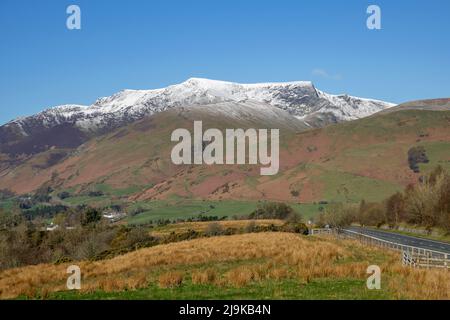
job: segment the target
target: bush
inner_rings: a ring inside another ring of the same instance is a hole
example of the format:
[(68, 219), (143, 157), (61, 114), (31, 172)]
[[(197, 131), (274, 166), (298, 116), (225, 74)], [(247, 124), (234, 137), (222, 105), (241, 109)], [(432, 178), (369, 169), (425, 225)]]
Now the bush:
[(282, 231), (288, 232), (301, 234), (303, 235), (307, 235), (309, 234), (309, 230), (307, 226), (303, 223), (287, 223), (282, 227)]
[(88, 191), (88, 196), (91, 197), (99, 197), (104, 195), (105, 194), (101, 191), (90, 191), (89, 193)]
[(284, 203), (271, 202), (267, 202), (262, 204), (259, 204), (256, 210), (252, 212), (249, 216), (250, 219), (285, 219), (297, 213), (288, 205)]
[(385, 214), (385, 209), (383, 205), (379, 203), (366, 203), (365, 201), (361, 201), (359, 209), (358, 219), (361, 225), (369, 225), (380, 226), (386, 222)]
[(88, 208), (83, 214), (81, 222), (82, 225), (85, 226), (99, 222), (101, 219), (101, 213), (96, 209), (92, 208)]
[(357, 221), (359, 218), (359, 214), (358, 216), (359, 211), (357, 206), (352, 205), (336, 204), (332, 204), (325, 209), (324, 213), (319, 215), (320, 223), (322, 226), (328, 225), (332, 227), (338, 227), (338, 228), (350, 225), (351, 223)]
[(70, 197), (72, 195), (68, 192), (64, 191), (65, 192), (58, 193), (58, 197), (62, 200), (63, 200)]
[(63, 205), (38, 205), (38, 206), (31, 208), (26, 208), (22, 206), (20, 207), (25, 210), (23, 210), (23, 215), (29, 220), (31, 220), (39, 217), (44, 218), (52, 218), (56, 216), (57, 214), (62, 213), (66, 213), (68, 209), (68, 207)]
[(421, 163), (428, 163), (429, 161), (428, 157), (427, 157), (425, 148), (422, 146), (419, 146), (409, 149), (408, 154), (408, 161), (410, 169), (414, 171), (416, 173), (420, 172), (418, 164)]
[(299, 191), (295, 190), (291, 190), (291, 195), (294, 197), (299, 197), (300, 194)]
[(391, 227), (396, 226), (400, 223), (400, 221), (404, 220), (406, 216), (406, 203), (405, 198), (403, 194), (399, 192), (397, 192), (386, 200), (385, 204), (386, 210), (386, 218), (388, 223)]

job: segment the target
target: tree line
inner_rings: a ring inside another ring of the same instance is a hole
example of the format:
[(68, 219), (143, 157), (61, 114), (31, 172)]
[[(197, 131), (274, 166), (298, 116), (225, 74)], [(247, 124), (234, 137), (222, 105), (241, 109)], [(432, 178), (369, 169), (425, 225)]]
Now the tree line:
[(357, 223), (368, 226), (376, 226), (387, 225), (393, 229), (404, 223), (424, 227), (428, 229), (435, 227), (439, 227), (450, 233), (450, 175), (442, 166), (438, 166), (430, 173), (420, 177), (418, 183), (408, 185), (403, 192), (398, 192), (392, 195), (383, 202), (375, 203), (361, 201), (359, 205), (339, 204), (335, 204), (328, 206), (324, 213), (320, 214), (317, 219), (317, 224), (322, 225), (328, 224), (338, 227), (349, 225), (353, 223)]

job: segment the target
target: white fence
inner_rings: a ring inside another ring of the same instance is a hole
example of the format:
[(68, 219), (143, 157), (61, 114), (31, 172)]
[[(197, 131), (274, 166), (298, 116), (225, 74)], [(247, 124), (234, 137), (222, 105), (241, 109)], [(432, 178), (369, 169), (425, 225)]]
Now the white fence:
[(327, 234), (332, 234), (333, 232), (334, 231), (330, 228), (316, 228), (314, 229), (310, 229), (309, 232), (310, 235)]
[[(396, 243), (350, 230), (332, 230), (334, 234), (339, 237), (349, 238), (358, 240), (363, 243), (397, 251), (402, 252), (402, 263), (408, 266), (422, 268), (443, 268), (450, 269), (450, 254), (446, 253), (422, 248)], [(319, 233), (310, 233), (313, 234), (321, 234)]]

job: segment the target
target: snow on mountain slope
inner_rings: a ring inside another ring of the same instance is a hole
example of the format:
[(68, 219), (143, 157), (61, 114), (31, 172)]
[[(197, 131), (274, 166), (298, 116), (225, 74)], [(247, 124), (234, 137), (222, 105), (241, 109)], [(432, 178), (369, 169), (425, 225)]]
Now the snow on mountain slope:
[(226, 102), (242, 102), (251, 101), (258, 103), (267, 104), (286, 111), (293, 116), (311, 123), (316, 118), (321, 119), (321, 124), (351, 120), (364, 117), (393, 106), (393, 104), (375, 100), (357, 98), (345, 95), (334, 96), (317, 90), (311, 82), (301, 82), (248, 84), (244, 84), (196, 78), (192, 78), (182, 83), (161, 89), (149, 90), (124, 90), (109, 97), (100, 98), (92, 106), (66, 105), (51, 108), (32, 116), (19, 118), (8, 123), (0, 128), (0, 143), (6, 143), (11, 137), (26, 136), (31, 135), (37, 131), (59, 125), (68, 124), (72, 125), (84, 132), (100, 132), (113, 129), (137, 120), (143, 117), (175, 107), (195, 105), (211, 105)]
[(300, 130), (302, 131), (310, 127), (302, 121), (291, 115), (288, 112), (264, 103), (249, 100), (244, 102), (221, 102), (210, 105), (191, 105), (185, 108), (183, 107), (172, 109), (178, 113), (186, 115), (191, 114), (190, 119), (199, 119), (208, 118), (219, 119), (221, 123), (230, 123), (240, 128), (281, 128), (286, 130), (290, 129), (297, 132)]

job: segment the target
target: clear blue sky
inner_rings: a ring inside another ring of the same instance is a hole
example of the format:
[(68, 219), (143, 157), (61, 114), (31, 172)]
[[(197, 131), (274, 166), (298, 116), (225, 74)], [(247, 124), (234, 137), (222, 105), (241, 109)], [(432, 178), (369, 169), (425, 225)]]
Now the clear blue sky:
[[(123, 89), (147, 89), (161, 87), (180, 82), (190, 77), (200, 77), (241, 82), (312, 80), (318, 88), (331, 93), (343, 93), (398, 102), (422, 98), (450, 97), (450, 0), (341, 0), (272, 0), (185, 0), (181, 1), (121, 0), (0, 0), (0, 124), (18, 116), (33, 114), (47, 107), (67, 103), (91, 104), (99, 97), (109, 95)], [(378, 4), (382, 10), (382, 31), (371, 31), (366, 28), (366, 9), (369, 4)], [(66, 27), (66, 7), (71, 4), (80, 5), (82, 13), (82, 30), (70, 32)]]

